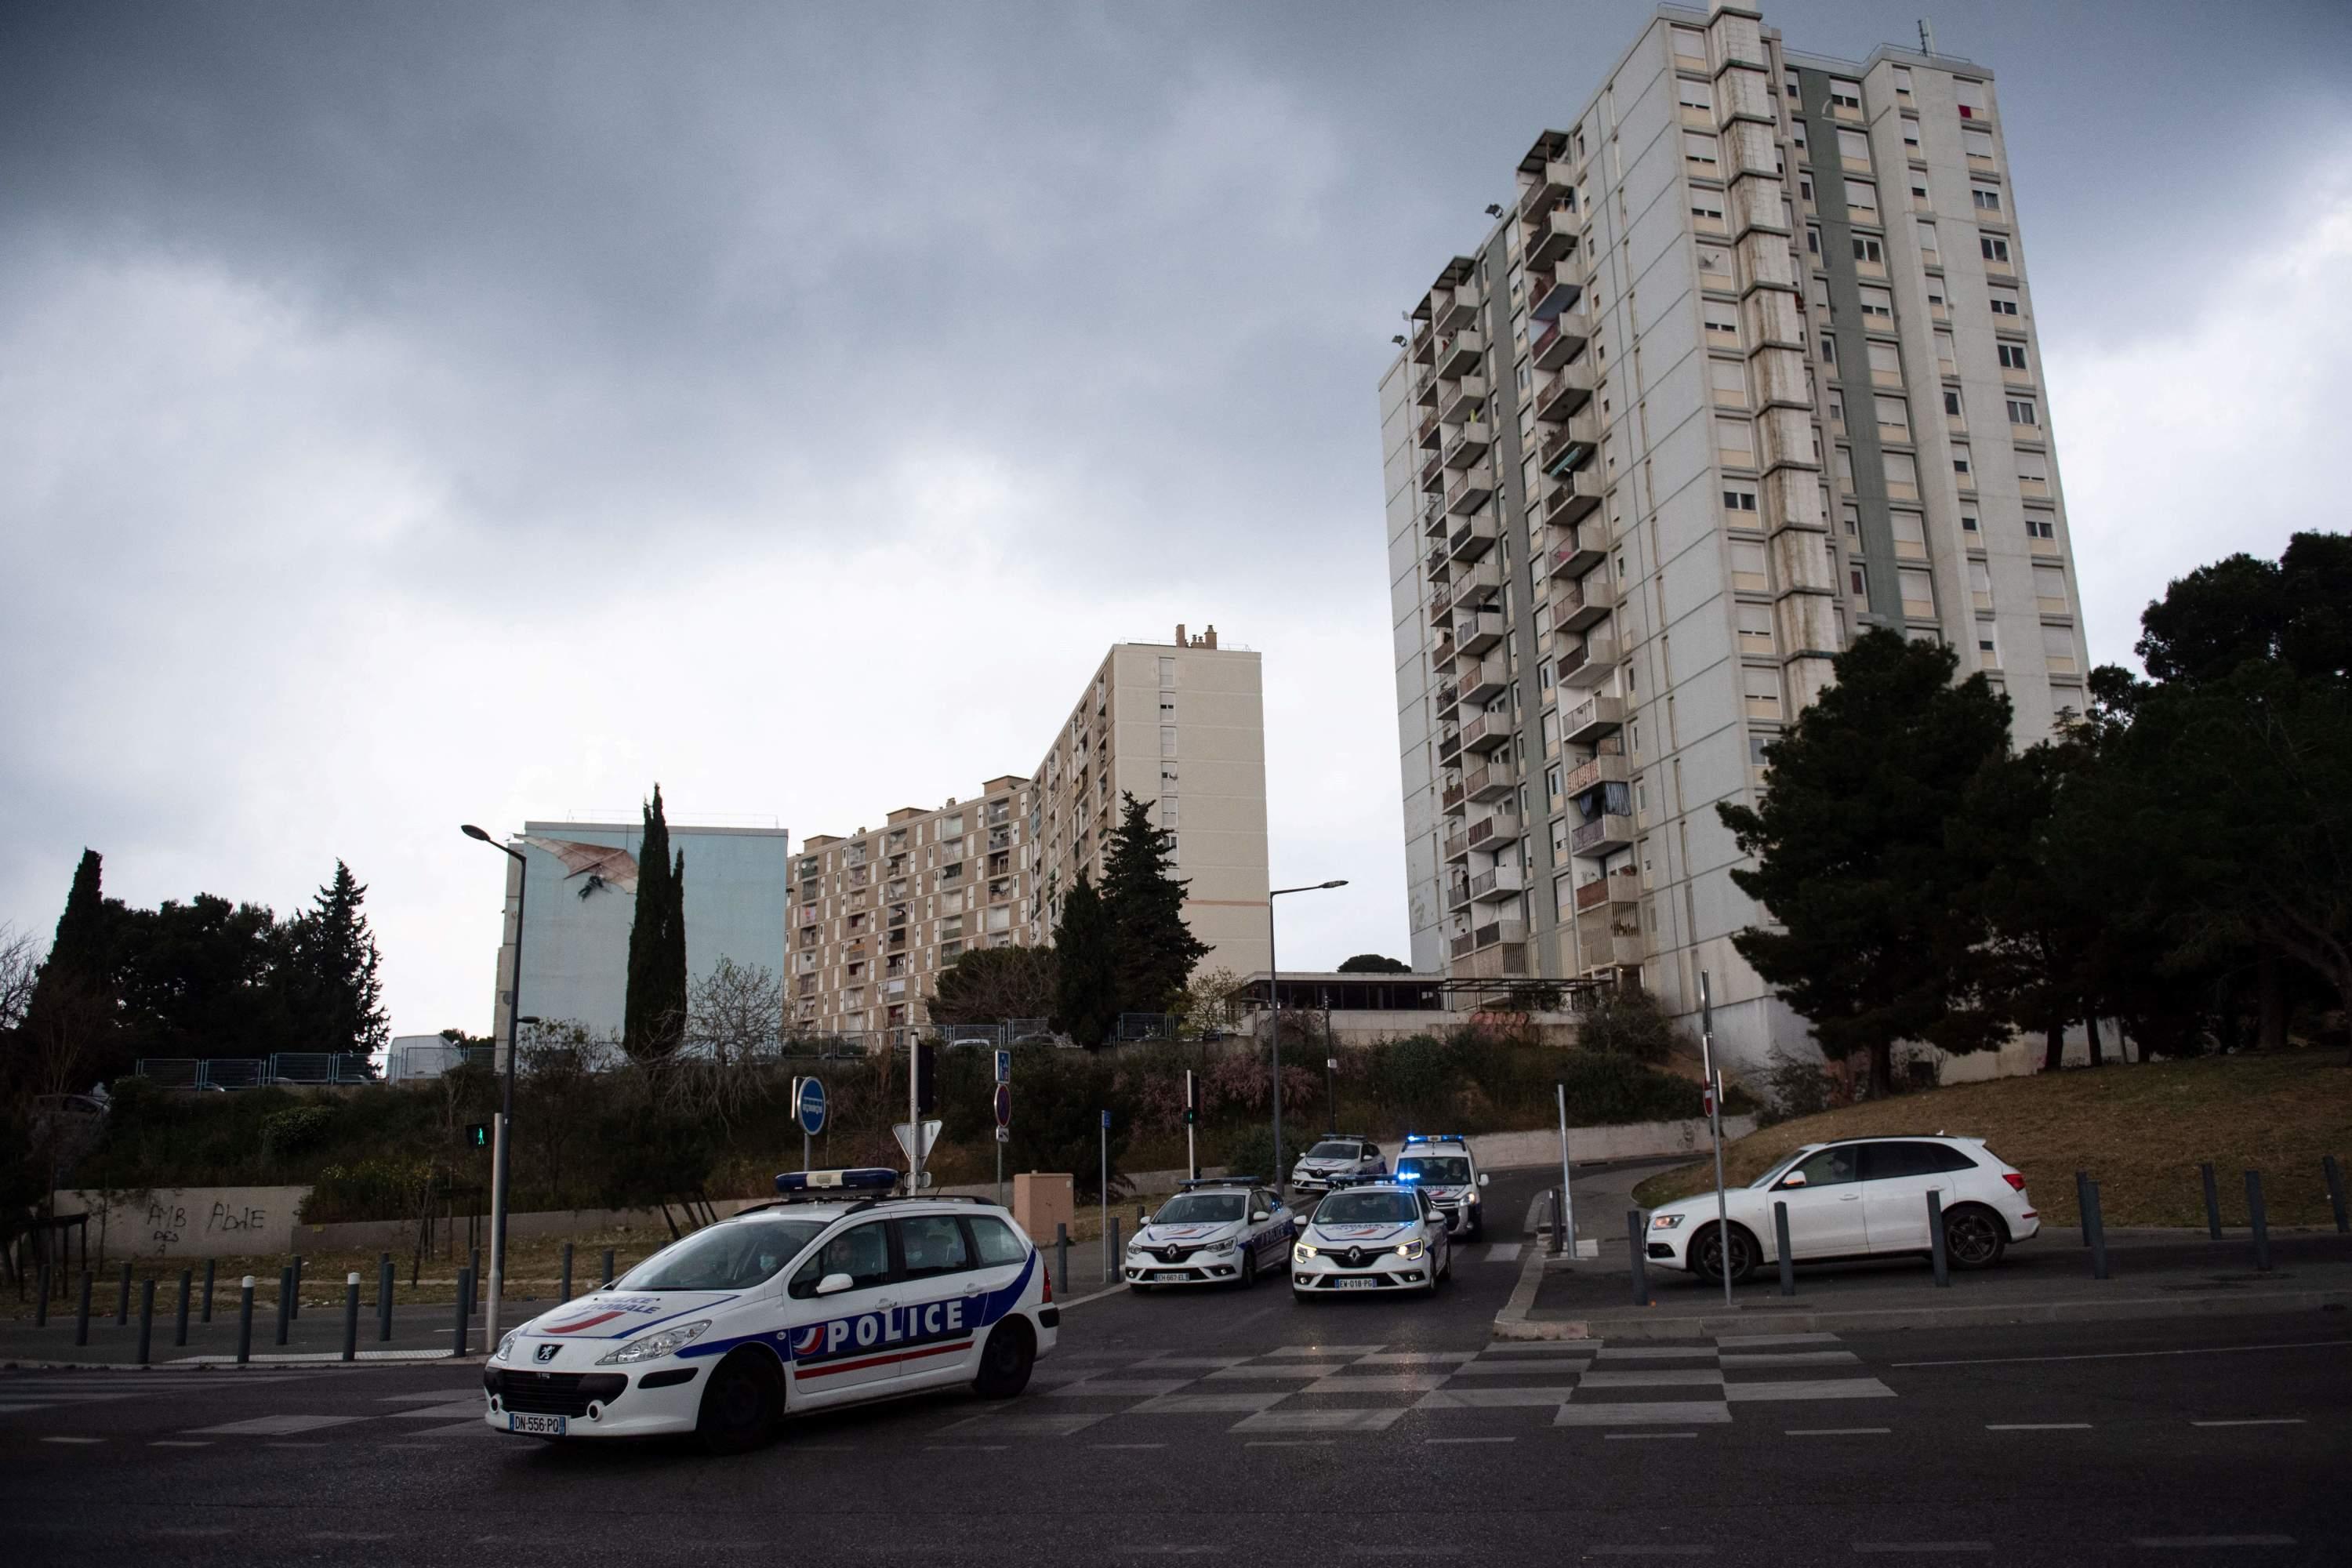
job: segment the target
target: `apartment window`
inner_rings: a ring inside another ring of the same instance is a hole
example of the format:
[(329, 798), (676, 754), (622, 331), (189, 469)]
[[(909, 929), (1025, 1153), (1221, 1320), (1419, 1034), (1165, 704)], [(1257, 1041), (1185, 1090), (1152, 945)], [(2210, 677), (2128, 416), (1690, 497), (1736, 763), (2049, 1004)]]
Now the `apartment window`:
[(2011, 423), (2015, 426), (2038, 426), (2038, 415), (2035, 403), (2029, 399), (2008, 399), (2007, 405)]
[(1912, 91), (1912, 76), (1908, 68), (1897, 66), (1891, 68), (1891, 77), (1895, 92), (1903, 99), (1908, 100)]
[(1972, 184), (1971, 190), (1972, 205), (1977, 212), (1998, 215), (2002, 209), (2000, 190), (1996, 187)]
[(1910, 438), (1906, 403), (1903, 398), (1881, 395), (1874, 398), (1875, 421), (1882, 439), (1907, 442)]
[(1719, 226), (1723, 219), (1722, 193), (1706, 188), (1694, 186), (1691, 192), (1691, 214), (1696, 220)]
[(1929, 265), (1936, 265), (1940, 263), (1936, 224), (1931, 220), (1918, 220), (1916, 226), (1917, 242), (1925, 262)]
[(1849, 577), (1852, 595), (1855, 599), (1866, 602), (1868, 597), (1866, 570), (1861, 564), (1853, 564), (1849, 566)]
[(2019, 296), (2016, 289), (1996, 287), (1990, 290), (1990, 307), (1993, 314), (2013, 318), (2021, 315)]
[(1962, 133), (1963, 147), (1967, 157), (1973, 163), (1991, 163), (1994, 159), (1993, 139), (1990, 131), (1963, 127)]
[(1982, 257), (1986, 259), (2006, 264), (2010, 261), (2009, 242), (2005, 237), (1980, 233), (1980, 248)]
[(1979, 612), (1989, 612), (1993, 609), (1992, 584), (1989, 566), (1982, 561), (1972, 561), (1968, 563), (1973, 607)]
[(2030, 513), (2025, 517), (2025, 530), (2029, 539), (2043, 541), (2054, 541), (2054, 521)]
[(1775, 669), (1747, 668), (1743, 671), (1747, 714), (1748, 718), (1776, 721), (1780, 717), (1781, 697), (1779, 672)]
[(1826, 416), (1838, 434), (1843, 434), (1844, 409), (1842, 398), (1835, 393), (1828, 395), (1826, 401)]
[(1723, 461), (1739, 467), (1753, 467), (1754, 456), (1752, 426), (1747, 419), (1717, 418), (1716, 425), (1718, 449)]
[(1830, 102), (1833, 110), (1843, 109), (1860, 113), (1862, 105), (1860, 83), (1832, 79), (1830, 93)]
[(1925, 560), (1927, 554), (1925, 535), (1924, 517), (1921, 513), (1898, 510), (1891, 512), (1891, 525), (1896, 556), (1916, 560)]
[(1954, 443), (1951, 448), (1953, 468), (1958, 485), (1964, 489), (1973, 488), (1975, 483), (1972, 472), (1972, 450), (1966, 443)]
[(1175, 714), (1176, 705), (1171, 697), (1163, 696), (1158, 707), (1162, 719), (1172, 721)]
[(1979, 668), (1996, 670), (2000, 667), (1997, 646), (1997, 634), (1991, 626), (1979, 626), (1977, 643)]
[(1840, 158), (1850, 163), (1858, 163), (1866, 168), (1869, 163), (1869, 146), (1866, 135), (1861, 131), (1841, 129), (1838, 133)]
[(1758, 510), (1756, 492), (1750, 489), (1727, 489), (1723, 492), (1724, 509), (1728, 512), (1753, 514)]
[(1883, 456), (1887, 492), (1892, 499), (1916, 500), (1918, 494), (1916, 465), (1915, 459), (1907, 454), (1886, 452)]
[(1923, 571), (1901, 570), (1896, 574), (1904, 616), (1909, 619), (1927, 620), (1934, 618), (1935, 613), (1932, 588), (1929, 574)]
[(1841, 515), (1843, 531), (1846, 538), (1850, 540), (1858, 540), (1858, 508), (1852, 504), (1847, 504), (1841, 507)]
[(1742, 364), (1735, 360), (1711, 359), (1708, 363), (1710, 384), (1717, 403), (1733, 405), (1744, 405), (1748, 401), (1745, 372)]
[(1977, 533), (1980, 531), (1978, 518), (1972, 514), (1962, 514), (1960, 521), (1963, 532)]
[(1680, 107), (1711, 114), (1713, 107), (1710, 86), (1706, 83), (1681, 78), (1677, 82)]
[(1794, 72), (1785, 74), (1783, 87), (1784, 95), (1792, 100), (1801, 102), (1800, 79)]
[(1947, 375), (1957, 374), (1955, 342), (1950, 333), (1938, 331), (1932, 335), (1940, 373)]
[(2003, 368), (2023, 372), (2029, 369), (2025, 345), (2000, 342), (1997, 346), (1998, 361)]
[(1545, 776), (1548, 801), (1556, 807), (1562, 795), (1562, 773), (1559, 766), (1555, 764), (1548, 769)]
[(1765, 548), (1761, 543), (1735, 541), (1729, 544), (1734, 591), (1760, 593), (1769, 591)]
[(1851, 493), (1856, 489), (1855, 480), (1850, 447), (1840, 446), (1835, 448), (1834, 462), (1842, 490)]
[(1822, 255), (1821, 233), (1818, 227), (1808, 226), (1806, 232), (1807, 247), (1809, 254), (1818, 257)]
[(1160, 826), (1161, 829), (1172, 831), (1178, 827), (1179, 801), (1176, 795), (1162, 795), (1160, 805)]
[(1741, 603), (1737, 605), (1738, 645), (1742, 654), (1769, 658), (1777, 651), (1770, 606), (1759, 604)]
[(2053, 675), (2076, 673), (2079, 668), (2076, 655), (2074, 631), (2070, 626), (2044, 625), (2041, 629), (2045, 665), (2049, 672)]
[(1709, 300), (1703, 307), (1706, 330), (1711, 346), (1738, 348), (1739, 343), (1738, 314), (1737, 307), (1727, 302)]
[(1177, 754), (1177, 728), (1172, 725), (1160, 726), (1160, 755), (1164, 758), (1174, 758)]
[(1857, 235), (1853, 237), (1853, 256), (1857, 261), (1874, 266), (1884, 266), (1884, 258), (1881, 241), (1877, 238)]
[(1728, 289), (1733, 286), (1733, 272), (1729, 251), (1719, 246), (1703, 245), (1698, 247), (1698, 259), (1703, 286)]
[(1865, 345), (1873, 381), (1882, 384), (1900, 384), (1902, 380), (1900, 353), (1895, 344), (1873, 341)]
[(1704, 62), (1706, 58), (1706, 51), (1703, 34), (1696, 29), (1675, 27), (1670, 29), (1673, 37), (1673, 52), (1683, 58)]
[(1821, 359), (1823, 363), (1834, 366), (1837, 362), (1835, 341), (1832, 335), (1824, 333), (1820, 340)]
[(1715, 136), (1698, 132), (1684, 132), (1683, 139), (1686, 165), (1696, 174), (1710, 178), (1716, 175), (1718, 165), (1717, 145)]
[(2036, 565), (2032, 569), (2037, 612), (2045, 615), (2063, 615), (2068, 613), (2069, 606), (2064, 574), (2061, 567), (2053, 565)]
[(1806, 154), (1808, 151), (1806, 122), (1801, 119), (1792, 119), (1790, 124), (1791, 139), (1801, 155)]
[(1864, 181), (1847, 180), (1844, 184), (1846, 204), (1853, 216), (1860, 221), (1874, 223), (1877, 222), (1877, 206), (1874, 184)]
[(1933, 205), (1928, 190), (1925, 185), (1915, 184), (1909, 187), (1910, 204), (1913, 210), (1925, 212), (1933, 210)]
[(1900, 121), (1903, 142), (1906, 147), (1916, 153), (1920, 147), (1920, 127), (1917, 119), (1906, 116)]
[(1867, 287), (1859, 289), (1862, 311), (1864, 317), (1874, 321), (1891, 322), (1894, 315), (1892, 294), (1889, 290)]

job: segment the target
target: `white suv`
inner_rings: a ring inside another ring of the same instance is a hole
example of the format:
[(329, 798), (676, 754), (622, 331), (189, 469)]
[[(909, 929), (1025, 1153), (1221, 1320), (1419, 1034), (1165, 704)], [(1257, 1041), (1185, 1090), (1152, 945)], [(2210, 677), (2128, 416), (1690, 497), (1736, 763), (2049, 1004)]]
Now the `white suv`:
[(1468, 1240), (1483, 1238), (1483, 1216), (1480, 1189), (1488, 1184), (1488, 1175), (1477, 1170), (1467, 1140), (1458, 1135), (1429, 1135), (1408, 1133), (1397, 1163), (1397, 1179), (1402, 1183), (1416, 1184), (1429, 1194), (1454, 1233), (1467, 1232)]
[(1290, 1174), (1289, 1185), (1298, 1193), (1326, 1192), (1345, 1179), (1387, 1175), (1387, 1161), (1378, 1145), (1358, 1134), (1328, 1133), (1299, 1156)]
[[(1804, 1145), (1748, 1185), (1726, 1192), (1730, 1277), (1744, 1281), (1760, 1263), (1778, 1263), (1774, 1204), (1787, 1205), (1792, 1260), (1805, 1262), (1894, 1255), (1927, 1255), (1931, 1249), (1927, 1194), (1938, 1193), (1948, 1261), (1958, 1268), (1985, 1268), (1999, 1261), (2009, 1244), (2031, 1239), (2040, 1227), (2021, 1173), (1988, 1150), (1982, 1139), (1942, 1136), (1878, 1137)], [(1647, 1260), (1719, 1280), (1725, 1265), (1715, 1194), (1710, 1191), (1652, 1210), (1645, 1229)]]

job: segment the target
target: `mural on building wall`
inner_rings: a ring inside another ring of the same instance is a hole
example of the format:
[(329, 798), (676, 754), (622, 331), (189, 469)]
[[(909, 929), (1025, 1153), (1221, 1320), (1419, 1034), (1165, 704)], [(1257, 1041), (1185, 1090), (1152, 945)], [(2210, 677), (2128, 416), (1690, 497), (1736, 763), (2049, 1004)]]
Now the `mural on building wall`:
[(577, 894), (583, 901), (600, 889), (609, 888), (634, 895), (638, 886), (638, 866), (633, 855), (625, 848), (535, 836), (524, 836), (520, 841), (555, 857), (566, 867), (566, 880), (583, 879)]

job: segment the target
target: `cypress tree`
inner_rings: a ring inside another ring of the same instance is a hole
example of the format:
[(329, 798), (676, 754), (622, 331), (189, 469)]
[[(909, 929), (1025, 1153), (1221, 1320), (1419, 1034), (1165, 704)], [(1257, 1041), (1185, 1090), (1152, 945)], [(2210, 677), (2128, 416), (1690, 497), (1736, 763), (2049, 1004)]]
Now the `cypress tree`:
[(36, 1030), (52, 1024), (69, 998), (110, 998), (114, 994), (115, 924), (101, 893), (101, 855), (86, 847), (77, 867), (49, 952), (40, 969), (23, 1025), (26, 1038), (36, 1038)]
[(383, 1046), (389, 1039), (388, 1023), (382, 1005), (380, 952), (362, 909), (367, 888), (358, 883), (345, 862), (338, 860), (332, 882), (318, 889), (311, 910), (291, 921), (297, 968), (295, 1005), (313, 1041), (303, 1047), (346, 1053), (368, 1053)]
[(1119, 1009), (1110, 931), (1103, 901), (1083, 870), (1063, 903), (1054, 939), (1056, 956), (1055, 1026), (1088, 1049), (1098, 1049), (1115, 1031)]
[(688, 1013), (687, 965), (683, 913), (683, 852), (673, 857), (658, 784), (644, 811), (637, 890), (629, 947), (623, 1046), (634, 1059), (657, 1059), (674, 1054), (682, 1043)]
[(1173, 837), (1150, 822), (1150, 807), (1131, 794), (1124, 794), (1121, 818), (1108, 850), (1101, 899), (1109, 931), (1119, 1011), (1157, 1014), (1170, 1009), (1182, 992), (1194, 966), (1210, 950), (1193, 935), (1183, 918), (1182, 904), (1188, 884), (1171, 876)]

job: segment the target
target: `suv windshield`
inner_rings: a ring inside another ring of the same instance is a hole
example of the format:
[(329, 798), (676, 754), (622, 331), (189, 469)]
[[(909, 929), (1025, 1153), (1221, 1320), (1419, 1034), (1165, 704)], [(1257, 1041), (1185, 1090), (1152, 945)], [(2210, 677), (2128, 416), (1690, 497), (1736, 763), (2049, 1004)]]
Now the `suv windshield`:
[(1442, 1185), (1464, 1185), (1471, 1181), (1469, 1163), (1466, 1157), (1414, 1156), (1402, 1159), (1397, 1166), (1400, 1177), (1415, 1179), (1427, 1184)]
[(1391, 1191), (1352, 1191), (1335, 1194), (1323, 1201), (1314, 1215), (1316, 1224), (1411, 1224), (1421, 1219), (1420, 1208), (1412, 1194)]
[(1163, 1225), (1226, 1223), (1242, 1219), (1244, 1214), (1245, 1197), (1240, 1192), (1227, 1193), (1191, 1193), (1180, 1194), (1171, 1200), (1159, 1211), (1154, 1223)]
[(653, 1256), (615, 1281), (612, 1289), (632, 1290), (739, 1290), (752, 1288), (775, 1276), (831, 1223), (813, 1219), (760, 1220), (722, 1223), (692, 1234)]
[(1319, 1142), (1308, 1151), (1306, 1158), (1326, 1160), (1354, 1160), (1360, 1157), (1358, 1145), (1351, 1142), (1328, 1141)]

